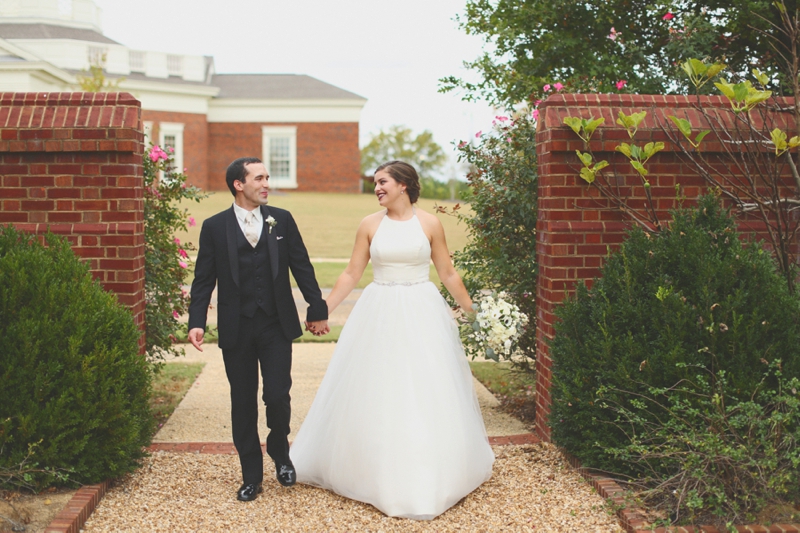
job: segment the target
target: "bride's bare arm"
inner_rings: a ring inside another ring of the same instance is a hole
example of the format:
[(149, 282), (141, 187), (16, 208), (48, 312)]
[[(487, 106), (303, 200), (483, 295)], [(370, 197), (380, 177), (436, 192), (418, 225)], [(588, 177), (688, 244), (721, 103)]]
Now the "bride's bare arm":
[(372, 216), (368, 216), (361, 222), (357, 231), (355, 242), (352, 254), (348, 264), (345, 270), (338, 278), (331, 292), (326, 300), (328, 307), (329, 315), (356, 286), (361, 278), (370, 258), (369, 252), (370, 240), (373, 225)]
[(472, 309), (472, 301), (466, 289), (460, 276), (453, 265), (447, 245), (444, 230), (440, 221), (433, 215), (423, 212), (421, 217), (418, 209), (418, 216), (431, 241), (431, 257), (439, 277), (445, 287), (465, 313)]

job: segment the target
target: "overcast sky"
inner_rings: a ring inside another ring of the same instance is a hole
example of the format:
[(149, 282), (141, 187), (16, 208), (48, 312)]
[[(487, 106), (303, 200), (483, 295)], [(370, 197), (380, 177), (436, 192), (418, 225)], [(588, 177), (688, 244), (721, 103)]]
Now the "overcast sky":
[(463, 12), (465, 0), (409, 0), (389, 2), (384, 0), (232, 0), (212, 3), (213, 8), (201, 7), (207, 3), (194, 0), (95, 0), (103, 10), (103, 31), (106, 36), (132, 48), (177, 53), (212, 55), (218, 73), (283, 73), (306, 74), (368, 98), (361, 116), (361, 145), (366, 144), (370, 134), (395, 124), (406, 125), (418, 133), (426, 129), (431, 130), (437, 142), (449, 153), (453, 153), (452, 141), (472, 139), (476, 131), (489, 129), (495, 112), (485, 103), (464, 103), (458, 94), (438, 94), (438, 79), (448, 75), (470, 75), (462, 66), (463, 61), (478, 58), (483, 42), (460, 31), (453, 17)]

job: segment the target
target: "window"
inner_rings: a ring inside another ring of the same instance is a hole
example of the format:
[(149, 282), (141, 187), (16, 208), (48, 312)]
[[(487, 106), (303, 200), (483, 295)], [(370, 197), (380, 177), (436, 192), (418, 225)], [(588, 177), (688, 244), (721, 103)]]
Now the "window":
[(175, 55), (167, 54), (167, 68), (169, 76), (183, 76), (183, 56), (179, 55)]
[(163, 122), (159, 124), (159, 143), (161, 147), (165, 152), (169, 153), (172, 148), (171, 156), (173, 157), (175, 172), (183, 172), (184, 167), (183, 146), (183, 134), (184, 124), (178, 123), (169, 123)]
[(90, 66), (97, 66), (104, 67), (106, 62), (107, 54), (107, 50), (105, 47), (93, 46), (88, 46), (88, 52), (87, 57)]
[(145, 52), (139, 51), (129, 50), (129, 63), (131, 72), (135, 72), (144, 73), (146, 70)]
[(263, 154), (262, 158), (270, 175), (270, 186), (276, 188), (297, 188), (296, 133), (296, 127), (292, 126), (284, 127), (277, 127), (263, 126), (262, 131), (262, 146)]

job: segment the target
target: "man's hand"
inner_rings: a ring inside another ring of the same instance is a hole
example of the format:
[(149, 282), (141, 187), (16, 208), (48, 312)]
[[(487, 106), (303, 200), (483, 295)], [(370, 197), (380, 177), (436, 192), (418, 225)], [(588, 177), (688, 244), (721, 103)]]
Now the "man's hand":
[(188, 338), (191, 343), (198, 351), (203, 352), (202, 347), (204, 335), (204, 328), (192, 328), (188, 334)]
[(318, 336), (324, 335), (330, 332), (330, 329), (328, 325), (327, 320), (323, 320), (319, 321), (315, 321), (311, 322), (307, 321), (305, 322), (306, 330), (311, 332), (313, 335)]

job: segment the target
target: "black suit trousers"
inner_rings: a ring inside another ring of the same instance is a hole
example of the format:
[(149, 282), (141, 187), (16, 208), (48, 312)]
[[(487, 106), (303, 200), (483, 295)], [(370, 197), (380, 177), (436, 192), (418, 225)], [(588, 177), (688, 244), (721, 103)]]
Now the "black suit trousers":
[(259, 308), (253, 318), (241, 316), (237, 342), (234, 348), (222, 350), (226, 372), (231, 392), (232, 424), (233, 441), (240, 459), (244, 483), (261, 483), (263, 476), (263, 458), (258, 431), (258, 405), (259, 365), (263, 383), (263, 394), (262, 399), (266, 406), (267, 425), (270, 430), (267, 440), (267, 452), (274, 461), (285, 462), (289, 456), (288, 438), (291, 414), (290, 401), (292, 350), (291, 340), (287, 339), (276, 316), (268, 316)]

